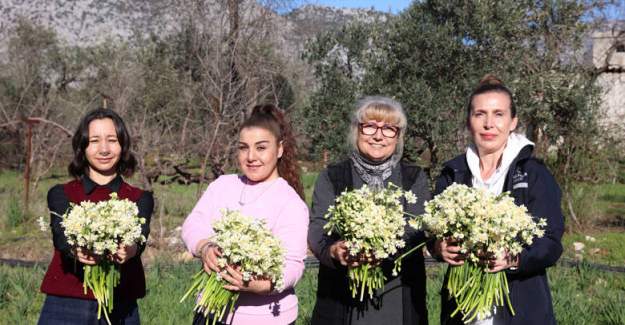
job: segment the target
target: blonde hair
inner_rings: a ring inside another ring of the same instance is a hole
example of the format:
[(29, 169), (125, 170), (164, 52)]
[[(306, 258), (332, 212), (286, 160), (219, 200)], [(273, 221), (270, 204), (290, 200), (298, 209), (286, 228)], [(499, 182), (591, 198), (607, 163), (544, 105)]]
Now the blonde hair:
[(404, 137), (407, 124), (407, 119), (401, 104), (391, 98), (380, 96), (367, 96), (357, 101), (350, 126), (349, 137), (348, 141), (351, 147), (354, 151), (358, 151), (357, 143), (359, 132), (359, 124), (371, 120), (383, 121), (398, 127), (399, 129), (397, 137), (398, 140), (394, 155), (395, 155), (397, 160), (401, 159), (403, 153)]

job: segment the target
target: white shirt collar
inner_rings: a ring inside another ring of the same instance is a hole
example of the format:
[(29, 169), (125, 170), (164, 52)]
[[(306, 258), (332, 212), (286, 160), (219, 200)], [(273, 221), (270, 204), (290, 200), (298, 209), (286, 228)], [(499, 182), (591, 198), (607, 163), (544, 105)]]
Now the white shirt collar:
[(523, 148), (529, 145), (534, 146), (534, 143), (528, 140), (524, 135), (516, 133), (511, 133), (508, 138), (504, 151), (502, 155), (501, 163), (487, 181), (482, 180), (480, 169), (479, 156), (477, 149), (473, 143), (469, 145), (466, 152), (466, 157), (468, 165), (473, 177), (473, 186), (477, 188), (483, 188), (494, 194), (500, 194), (503, 190), (503, 186), (505, 181), (505, 177), (511, 164)]

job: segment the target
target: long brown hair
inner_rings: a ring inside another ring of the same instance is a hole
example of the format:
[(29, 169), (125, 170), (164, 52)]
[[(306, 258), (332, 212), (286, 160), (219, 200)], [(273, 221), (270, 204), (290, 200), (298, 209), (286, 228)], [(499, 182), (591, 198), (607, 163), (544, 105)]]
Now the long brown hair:
[(276, 138), (278, 142), (282, 141), (283, 152), (282, 156), (278, 161), (278, 174), (287, 181), (290, 186), (297, 192), (302, 199), (304, 199), (304, 193), (302, 184), (300, 178), (300, 169), (296, 155), (296, 142), (290, 124), (281, 110), (272, 104), (266, 104), (262, 105), (258, 105), (254, 107), (251, 114), (241, 126), (240, 130), (251, 127), (259, 127), (270, 131)]

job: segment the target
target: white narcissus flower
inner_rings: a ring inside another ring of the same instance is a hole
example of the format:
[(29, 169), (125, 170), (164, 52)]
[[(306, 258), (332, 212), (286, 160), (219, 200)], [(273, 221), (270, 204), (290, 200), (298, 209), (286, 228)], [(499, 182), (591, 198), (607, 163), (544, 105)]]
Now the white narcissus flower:
[(344, 192), (336, 198), (335, 205), (330, 206), (325, 216), (328, 222), (324, 227), (329, 234), (338, 233), (345, 242), (351, 255), (355, 256), (359, 254), (371, 255), (380, 260), (394, 254), (405, 245), (403, 238), (406, 222), (404, 215), (403, 205), (400, 199), (404, 197), (408, 203), (416, 204), (416, 197), (411, 191), (405, 191), (390, 183), (387, 188), (376, 191), (365, 185), (359, 189)]
[(96, 254), (105, 254), (115, 252), (119, 244), (131, 245), (135, 243), (144, 243), (146, 239), (141, 233), (141, 225), (146, 222), (145, 218), (138, 217), (138, 208), (135, 203), (127, 199), (119, 199), (116, 193), (112, 193), (110, 200), (98, 202), (83, 201), (79, 204), (71, 204), (68, 212), (62, 216), (61, 224), (69, 244), (82, 247), (92, 251)]
[(242, 215), (239, 211), (223, 209), (221, 218), (212, 224), (215, 235), (209, 239), (221, 248), (221, 257), (217, 259), (220, 267), (228, 265), (237, 265), (243, 274), (245, 282), (256, 277), (264, 277), (270, 279), (278, 292), (284, 290), (283, 269), (286, 252), (282, 246), (280, 241), (266, 226), (264, 220)]
[[(411, 191), (405, 191), (390, 182), (387, 187), (379, 190), (374, 190), (365, 185), (359, 189), (344, 192), (335, 199), (335, 204), (330, 207), (324, 216), (328, 221), (324, 228), (329, 235), (336, 233), (343, 239), (350, 255), (354, 257), (362, 256), (367, 258), (384, 259), (396, 254), (405, 244), (403, 237), (405, 232), (406, 218), (402, 201), (402, 197), (410, 204), (416, 204), (416, 197)], [(354, 298), (359, 291), (361, 302), (366, 291), (370, 297), (373, 291), (383, 287), (384, 277), (381, 267), (363, 264), (349, 270), (350, 287)]]
[(48, 225), (46, 221), (45, 221), (43, 217), (39, 217), (37, 221), (38, 221), (38, 224), (41, 231), (47, 231), (48, 229)]
[(480, 259), (478, 255), (487, 252), (500, 256), (506, 251), (514, 255), (518, 254), (522, 251), (523, 247), (531, 244), (535, 238), (543, 237), (546, 220), (532, 217), (525, 206), (516, 205), (513, 198), (507, 193), (495, 196), (485, 191), (460, 184), (452, 184), (442, 193), (425, 203), (425, 214), (413, 219), (407, 223), (413, 228), (425, 231), (432, 236), (439, 238), (452, 237), (459, 240), (461, 251), (469, 254), (468, 258), (477, 263)]
[(408, 191), (404, 193), (404, 197), (405, 196), (407, 202), (411, 204), (416, 204), (417, 200), (417, 198), (415, 194), (410, 191)]

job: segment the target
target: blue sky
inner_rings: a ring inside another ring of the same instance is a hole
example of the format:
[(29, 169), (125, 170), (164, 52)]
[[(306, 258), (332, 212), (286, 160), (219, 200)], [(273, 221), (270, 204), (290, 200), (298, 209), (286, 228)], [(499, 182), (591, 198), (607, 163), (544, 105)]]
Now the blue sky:
[(370, 8), (372, 7), (378, 10), (386, 12), (390, 10), (391, 12), (396, 13), (406, 8), (412, 1), (410, 0), (342, 0), (311, 0), (307, 3), (314, 4), (323, 5), (336, 7), (357, 8)]
[[(341, 7), (352, 8), (370, 8), (372, 7), (378, 10), (386, 12), (390, 10), (393, 13), (397, 13), (409, 6), (412, 0), (335, 0), (295, 0), (296, 3), (305, 4), (314, 4), (330, 6), (341, 8)], [(608, 7), (604, 12), (604, 13), (608, 19), (625, 19), (625, 0), (616, 0), (614, 5)]]

